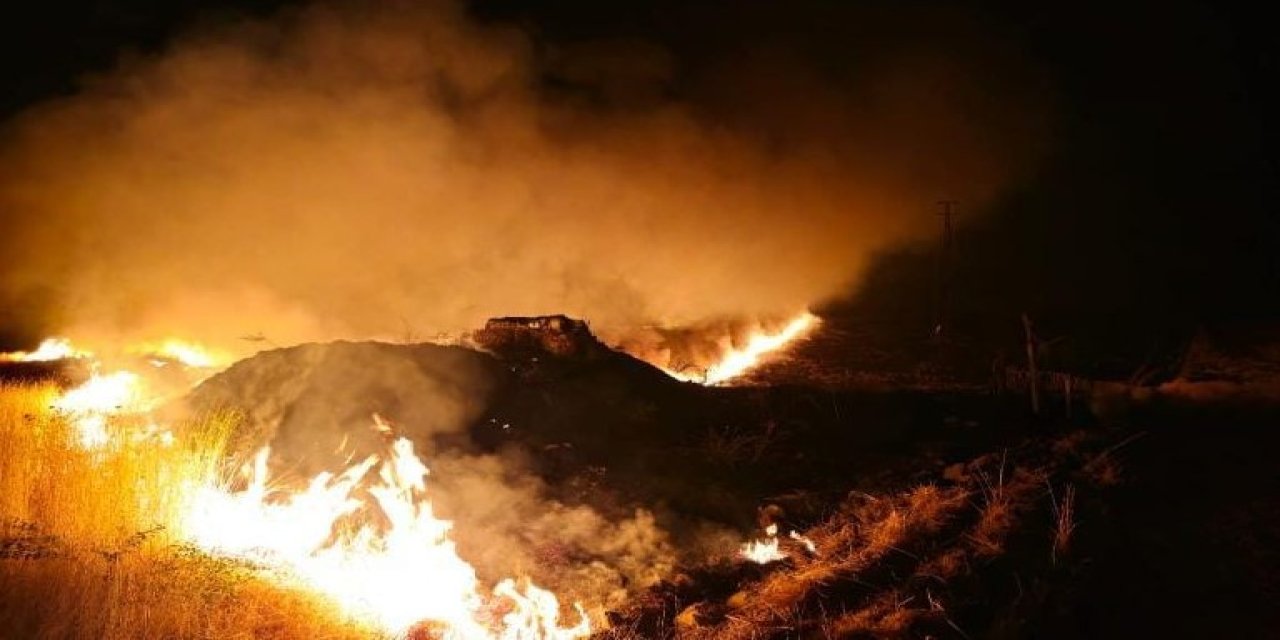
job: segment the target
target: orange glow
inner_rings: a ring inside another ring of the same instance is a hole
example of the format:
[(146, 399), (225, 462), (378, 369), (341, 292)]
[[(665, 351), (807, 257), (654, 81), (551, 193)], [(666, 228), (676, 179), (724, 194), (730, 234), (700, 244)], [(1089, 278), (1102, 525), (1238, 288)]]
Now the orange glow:
[(59, 337), (51, 337), (42, 341), (34, 351), (28, 352), (19, 351), (15, 352), (0, 353), (0, 362), (6, 361), (11, 362), (45, 362), (66, 359), (90, 357), (90, 353), (76, 349), (68, 339)]
[(751, 541), (743, 545), (739, 553), (743, 558), (759, 564), (766, 564), (784, 559), (788, 556), (780, 550), (780, 543), (777, 536), (778, 528), (776, 524), (770, 524), (765, 531), (767, 538), (763, 541)]
[(792, 319), (788, 324), (779, 331), (772, 333), (758, 331), (749, 337), (745, 345), (739, 348), (729, 348), (725, 354), (718, 362), (707, 367), (703, 375), (667, 370), (668, 374), (682, 381), (698, 382), (708, 385), (722, 384), (740, 376), (754, 368), (768, 355), (779, 350), (806, 335), (820, 322), (818, 317), (806, 311)]
[[(591, 635), (591, 621), (581, 604), (563, 607), (554, 594), (526, 580), (505, 579), (490, 588), (481, 583), (472, 565), (459, 556), (451, 536), (453, 523), (435, 516), (426, 481), (429, 471), (408, 439), (398, 437), (384, 452), (312, 478), (305, 486), (295, 489), (273, 484), (268, 473), (269, 449), (261, 449), (239, 476), (214, 480), (174, 478), (187, 492), (175, 534), (211, 555), (248, 560), (278, 584), (314, 591), (332, 600), (351, 619), (380, 628), (390, 637), (406, 637), (423, 624), (443, 638), (463, 640), (573, 640)], [(147, 379), (148, 370), (99, 373), (97, 360), (90, 362), (95, 372), (81, 385), (63, 392), (50, 406), (65, 415), (83, 449), (172, 445), (177, 438), (168, 428), (153, 421), (151, 413), (166, 397), (159, 382)], [(126, 352), (168, 358), (187, 367), (202, 367), (217, 360), (190, 342), (170, 340)], [(372, 427), (392, 439), (395, 426), (374, 414)]]
[(52, 403), (52, 408), (66, 414), (77, 430), (80, 444), (87, 450), (104, 446), (112, 439), (107, 424), (109, 416), (145, 411), (150, 404), (144, 395), (140, 377), (124, 370), (105, 375), (93, 374), (84, 384), (68, 391)]
[(220, 368), (230, 363), (234, 359), (226, 354), (212, 350), (196, 343), (171, 337), (160, 341), (144, 343), (130, 349), (130, 352), (159, 359), (161, 363), (165, 361), (172, 361), (191, 368)]
[[(388, 457), (371, 456), (335, 474), (323, 473), (312, 479), (307, 489), (295, 493), (270, 491), (267, 475), (268, 449), (261, 450), (254, 460), (246, 489), (234, 492), (225, 486), (201, 488), (185, 526), (191, 541), (211, 553), (247, 559), (270, 568), (279, 580), (311, 588), (335, 600), (349, 616), (375, 624), (398, 637), (422, 622), (444, 625), (448, 639), (494, 638), (567, 640), (589, 636), (590, 624), (582, 607), (575, 604), (577, 624), (561, 626), (561, 606), (554, 595), (536, 586), (505, 579), (486, 594), (471, 565), (459, 557), (450, 535), (452, 523), (434, 516), (425, 481), (429, 470), (416, 455), (409, 439), (397, 439)], [(366, 523), (344, 531), (339, 520), (370, 508), (376, 510), (386, 524), (380, 527)], [(364, 488), (373, 500), (356, 496), (356, 488)], [(499, 621), (492, 619), (494, 611), (506, 611)], [(375, 416), (377, 426), (386, 424)]]

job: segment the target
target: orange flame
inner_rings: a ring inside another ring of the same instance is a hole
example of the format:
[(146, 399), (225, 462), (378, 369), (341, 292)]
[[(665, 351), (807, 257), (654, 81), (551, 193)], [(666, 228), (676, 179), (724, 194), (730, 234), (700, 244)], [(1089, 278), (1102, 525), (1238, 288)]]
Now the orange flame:
[[(459, 556), (451, 536), (452, 522), (435, 517), (426, 481), (429, 472), (408, 439), (395, 437), (395, 427), (375, 414), (373, 427), (388, 437), (390, 449), (385, 456), (373, 455), (336, 472), (318, 474), (304, 490), (287, 491), (271, 486), (268, 475), (269, 449), (262, 449), (244, 471), (246, 483), (236, 490), (231, 479), (212, 483), (192, 482), (177, 534), (212, 555), (250, 560), (278, 582), (312, 590), (330, 598), (352, 619), (376, 626), (391, 636), (406, 637), (421, 624), (451, 640), (573, 640), (591, 635), (591, 622), (583, 606), (574, 602), (568, 621), (556, 595), (525, 580), (504, 579), (491, 589), (484, 589), (472, 566)], [(156, 388), (135, 372), (121, 370), (106, 374), (94, 372), (84, 384), (63, 393), (51, 406), (67, 415), (85, 449), (96, 449), (123, 444), (144, 445), (155, 435), (161, 444), (173, 443), (173, 434), (151, 422), (149, 413), (161, 401)]]
[[(264, 449), (255, 457), (247, 489), (235, 492), (223, 487), (203, 487), (185, 525), (193, 542), (211, 553), (248, 559), (273, 569), (282, 580), (297, 582), (329, 596), (355, 618), (373, 623), (398, 636), (425, 622), (445, 625), (448, 638), (519, 638), (561, 640), (585, 637), (591, 629), (583, 607), (575, 605), (579, 621), (572, 627), (561, 626), (559, 602), (554, 595), (531, 584), (519, 587), (514, 580), (503, 580), (486, 596), (472, 567), (459, 556), (449, 535), (453, 523), (434, 516), (431, 502), (425, 498), (428, 469), (416, 455), (409, 439), (396, 439), (388, 459), (372, 455), (337, 474), (323, 473), (315, 477), (306, 490), (270, 500), (266, 467), (269, 451)], [(367, 523), (340, 535), (339, 520), (368, 507), (376, 508), (389, 524), (380, 528)], [(511, 610), (496, 623), (485, 616), (497, 603)], [(362, 485), (373, 498), (372, 505), (354, 494)]]
[(75, 348), (68, 338), (52, 337), (44, 340), (37, 346), (36, 350), (29, 352), (18, 351), (14, 352), (0, 353), (0, 362), (6, 361), (11, 362), (47, 362), (65, 359), (70, 359), (90, 357), (90, 353)]
[(186, 367), (206, 369), (211, 368), (218, 368), (228, 364), (233, 359), (226, 354), (210, 349), (191, 341), (170, 337), (160, 341), (143, 343), (132, 347), (129, 351), (135, 354), (157, 358), (161, 364), (167, 361), (177, 362)]
[(108, 444), (111, 438), (107, 425), (108, 419), (115, 414), (145, 412), (149, 404), (143, 393), (140, 378), (135, 374), (124, 370), (104, 375), (94, 374), (83, 384), (66, 392), (52, 403), (52, 408), (66, 414), (76, 429), (81, 446), (87, 449), (99, 448)]
[(784, 559), (788, 556), (780, 550), (780, 542), (777, 536), (778, 528), (776, 524), (770, 524), (765, 531), (767, 538), (763, 541), (751, 541), (744, 544), (739, 553), (743, 558), (759, 564), (766, 564)]
[(757, 332), (750, 336), (746, 344), (739, 348), (729, 348), (720, 361), (707, 367), (703, 376), (685, 372), (666, 370), (668, 374), (682, 381), (698, 382), (708, 385), (722, 384), (740, 376), (759, 365), (762, 359), (769, 354), (775, 352), (807, 334), (820, 322), (818, 317), (807, 311), (792, 319), (786, 326), (776, 333)]

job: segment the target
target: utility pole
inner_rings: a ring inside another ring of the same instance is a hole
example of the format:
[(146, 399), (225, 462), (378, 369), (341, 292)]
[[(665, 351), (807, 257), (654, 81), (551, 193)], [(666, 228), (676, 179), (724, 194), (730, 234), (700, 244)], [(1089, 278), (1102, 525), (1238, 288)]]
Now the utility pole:
[(934, 336), (941, 338), (947, 337), (950, 333), (952, 284), (954, 265), (954, 219), (956, 215), (955, 207), (959, 201), (951, 200), (943, 200), (938, 202), (941, 209), (937, 214), (943, 219), (942, 244), (938, 262), (938, 296)]

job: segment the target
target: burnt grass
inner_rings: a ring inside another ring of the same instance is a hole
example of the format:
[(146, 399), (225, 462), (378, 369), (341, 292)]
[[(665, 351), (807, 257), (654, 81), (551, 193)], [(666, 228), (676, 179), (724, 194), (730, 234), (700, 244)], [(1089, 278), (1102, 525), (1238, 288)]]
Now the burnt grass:
[[(744, 540), (757, 534), (767, 518), (814, 540), (818, 556), (785, 539), (786, 560), (762, 566), (730, 557), (687, 557), (677, 573), (611, 613), (613, 638), (996, 638), (1269, 637), (1280, 624), (1280, 503), (1273, 445), (1280, 412), (1273, 406), (1190, 405), (1148, 400), (1097, 416), (1080, 404), (1068, 420), (1057, 404), (1032, 417), (1023, 397), (995, 397), (979, 384), (903, 384), (892, 375), (875, 385), (799, 384), (804, 374), (774, 366), (776, 385), (763, 375), (746, 387), (710, 388), (676, 381), (643, 363), (594, 343), (568, 353), (554, 353), (529, 342), (484, 352), (462, 347), (336, 342), (272, 351), (239, 363), (199, 387), (190, 398), (196, 408), (239, 404), (249, 412), (289, 379), (296, 390), (272, 434), (249, 422), (241, 447), (246, 452), (268, 440), (320, 438), (305, 429), (320, 414), (363, 434), (371, 398), (392, 415), (411, 414), (416, 392), (395, 389), (395, 380), (367, 374), (392, 361), (408, 364), (438, 386), (465, 390), (466, 382), (449, 378), (459, 368), (481, 373), (484, 401), (464, 416), (465, 428), (432, 434), (436, 447), (482, 451), (518, 450), (560, 500), (624, 514), (638, 505), (651, 509), (680, 546), (695, 548), (700, 523), (713, 522), (740, 531)], [(1055, 545), (1066, 488), (1075, 491), (1066, 539)], [(336, 377), (350, 388), (345, 400), (327, 392)]]

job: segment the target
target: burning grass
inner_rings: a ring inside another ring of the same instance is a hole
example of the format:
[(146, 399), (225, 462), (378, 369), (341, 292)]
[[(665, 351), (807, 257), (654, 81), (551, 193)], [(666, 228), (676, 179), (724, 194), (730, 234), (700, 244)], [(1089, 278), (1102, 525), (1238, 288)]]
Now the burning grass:
[(347, 638), (372, 637), (372, 632), (338, 618), (318, 597), (270, 584), (247, 565), (209, 556), (181, 542), (182, 518), (198, 487), (211, 485), (218, 478), (224, 443), (234, 424), (234, 416), (214, 415), (181, 427), (186, 437), (171, 445), (159, 446), (153, 440), (123, 441), (96, 448), (84, 448), (68, 415), (50, 409), (60, 391), (52, 385), (0, 385), (0, 627), (9, 638)]
[(1018, 446), (955, 465), (958, 470), (935, 482), (912, 484), (876, 495), (854, 490), (832, 514), (799, 533), (813, 544), (809, 549), (782, 539), (781, 559), (770, 557), (768, 564), (693, 568), (686, 579), (655, 590), (631, 609), (615, 613), (617, 628), (638, 630), (612, 637), (748, 639), (819, 637), (827, 638), (976, 637), (1004, 622), (1028, 620), (1026, 609), (1033, 600), (1008, 589), (1019, 584), (1009, 576), (1020, 575), (1043, 593), (1052, 580), (1072, 574), (1075, 555), (1070, 549), (1076, 525), (1077, 493), (1065, 480), (1082, 475), (1088, 449), (1100, 448), (1102, 437), (1082, 434), (1070, 456), (1053, 449), (1042, 439), (1031, 438)]

